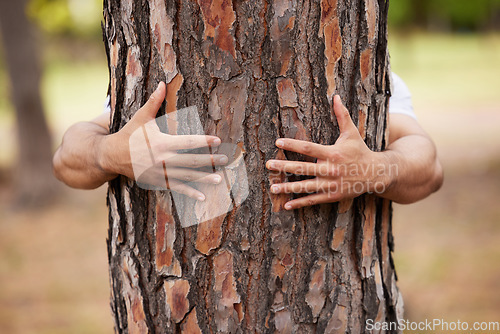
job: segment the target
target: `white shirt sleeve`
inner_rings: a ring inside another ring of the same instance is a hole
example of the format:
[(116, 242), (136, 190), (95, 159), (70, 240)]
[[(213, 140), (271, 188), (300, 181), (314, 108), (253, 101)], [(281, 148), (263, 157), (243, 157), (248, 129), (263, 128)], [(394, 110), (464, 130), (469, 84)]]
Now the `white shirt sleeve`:
[(103, 113), (111, 112), (110, 99), (110, 98), (109, 94), (106, 98), (106, 99), (103, 105), (104, 109), (103, 107)]
[(389, 113), (396, 114), (404, 114), (409, 116), (415, 119), (417, 119), (413, 109), (412, 98), (411, 94), (407, 86), (401, 78), (394, 73), (391, 73), (392, 85), (392, 95), (389, 101)]

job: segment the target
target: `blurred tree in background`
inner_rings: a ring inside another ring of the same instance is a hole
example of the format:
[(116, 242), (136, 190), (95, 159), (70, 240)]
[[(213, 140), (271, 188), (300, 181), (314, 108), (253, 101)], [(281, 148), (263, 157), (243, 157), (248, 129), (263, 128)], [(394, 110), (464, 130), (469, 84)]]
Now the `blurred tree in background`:
[[(64, 59), (66, 53), (72, 54), (68, 60), (75, 61), (83, 55), (82, 49), (86, 51), (85, 46), (77, 48), (73, 45), (82, 41), (92, 49), (102, 49), (102, 43), (100, 22), (102, 15), (102, 0), (0, 0), (0, 99), (0, 114), (2, 122), (8, 121), (16, 134), (15, 140), (9, 140), (3, 147), (2, 159), (7, 162), (5, 173), (8, 184), (12, 186), (14, 206), (20, 209), (39, 206), (48, 203), (57, 188), (55, 179), (52, 175), (52, 162), (51, 119), (46, 119), (46, 114), (51, 115), (52, 111), (43, 101), (40, 93), (44, 75), (50, 66)], [(2, 131), (11, 129), (2, 125)]]
[(45, 116), (40, 91), (41, 68), (40, 67), (33, 28), (26, 18), (24, 9), (28, 0), (0, 0), (0, 30), (5, 53), (6, 65), (10, 79), (11, 92), (10, 96), (16, 112), (17, 138), (19, 150), (15, 173), (14, 189), (16, 206), (20, 208), (39, 206), (46, 203), (54, 193), (54, 181), (52, 177), (52, 167), (51, 136)]

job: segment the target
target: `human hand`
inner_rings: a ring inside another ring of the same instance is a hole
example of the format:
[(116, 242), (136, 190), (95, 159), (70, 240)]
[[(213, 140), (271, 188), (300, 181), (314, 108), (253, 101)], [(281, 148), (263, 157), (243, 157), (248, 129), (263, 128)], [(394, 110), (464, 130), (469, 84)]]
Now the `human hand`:
[(288, 210), (324, 203), (330, 203), (353, 198), (367, 192), (383, 192), (388, 184), (390, 173), (387, 173), (387, 162), (382, 154), (370, 150), (365, 143), (338, 95), (334, 99), (334, 112), (340, 128), (340, 135), (334, 145), (322, 145), (300, 140), (281, 138), (276, 141), (277, 147), (316, 158), (316, 163), (280, 160), (269, 160), (266, 165), (269, 170), (282, 173), (290, 173), (298, 175), (314, 176), (313, 179), (271, 185), (271, 192), (275, 194), (291, 193), (310, 194), (287, 202), (284, 207)]
[(139, 182), (147, 184), (157, 188), (167, 188), (201, 201), (206, 200), (203, 193), (184, 183), (185, 182), (195, 182), (213, 184), (219, 184), (222, 180), (221, 175), (205, 172), (197, 169), (206, 166), (214, 167), (226, 164), (229, 160), (224, 154), (200, 154), (178, 153), (178, 150), (184, 150), (216, 147), (221, 144), (221, 140), (216, 136), (194, 135), (172, 135), (161, 132), (155, 121), (156, 115), (165, 98), (166, 90), (165, 85), (162, 81), (143, 107), (139, 109), (129, 122), (117, 133), (107, 136), (106, 143), (102, 146), (106, 151), (99, 155), (105, 160), (100, 164), (113, 173), (124, 175)]

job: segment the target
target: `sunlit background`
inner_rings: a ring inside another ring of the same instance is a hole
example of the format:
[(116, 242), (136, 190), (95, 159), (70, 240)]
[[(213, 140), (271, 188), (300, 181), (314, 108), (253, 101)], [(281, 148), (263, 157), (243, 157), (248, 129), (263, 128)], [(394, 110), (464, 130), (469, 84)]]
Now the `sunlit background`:
[[(445, 184), (440, 192), (421, 202), (410, 206), (394, 205), (395, 257), (400, 287), (405, 298), (406, 318), (415, 321), (435, 318), (450, 321), (500, 321), (500, 0), (393, 0), (391, 4), (389, 39), (392, 69), (405, 80), (413, 94), (415, 109), (420, 122), (435, 140), (446, 174)], [(15, 205), (16, 189), (12, 176), (16, 169), (17, 149), (14, 108), (10, 98), (11, 90), (2, 46), (0, 42), (0, 333), (111, 333), (113, 329), (110, 309), (106, 250), (107, 218), (104, 187), (94, 191), (78, 191), (60, 187), (54, 190), (54, 199), (43, 207), (27, 209)], [(36, 39), (43, 71), (41, 90), (46, 117), (50, 127), (55, 150), (66, 128), (77, 121), (89, 120), (102, 112), (108, 81), (107, 67), (100, 30), (101, 0), (31, 0), (25, 12), (36, 29)]]

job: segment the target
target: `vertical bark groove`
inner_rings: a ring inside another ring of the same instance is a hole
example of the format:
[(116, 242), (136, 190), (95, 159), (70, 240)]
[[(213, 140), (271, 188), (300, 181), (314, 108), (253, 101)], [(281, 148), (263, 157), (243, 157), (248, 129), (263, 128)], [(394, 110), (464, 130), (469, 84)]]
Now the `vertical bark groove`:
[[(387, 0), (381, 0), (177, 0), (104, 0), (104, 30), (110, 63), (111, 129), (117, 132), (146, 100), (160, 80), (167, 82), (167, 100), (159, 114), (196, 105), (205, 131), (241, 148), (245, 153), (249, 191), (247, 199), (225, 214), (197, 225), (182, 227), (181, 220), (186, 208), (174, 203), (171, 192), (142, 191), (135, 183), (123, 177), (111, 181), (108, 196), (110, 223), (108, 242), (112, 305), (117, 333), (365, 333), (365, 320), (393, 321), (401, 318), (402, 306), (392, 261), (391, 202), (368, 195), (336, 204), (316, 206), (290, 212), (280, 210), (289, 197), (272, 195), (267, 191), (272, 183), (302, 178), (286, 175), (271, 175), (264, 169), (267, 159), (308, 159), (293, 153), (277, 150), (273, 142), (282, 136), (333, 145), (339, 134), (332, 103), (333, 94), (341, 95), (368, 146), (373, 150), (383, 150), (386, 140), (389, 76), (386, 34)], [(194, 216), (204, 204), (194, 204)], [(230, 173), (233, 183), (239, 176)]]

